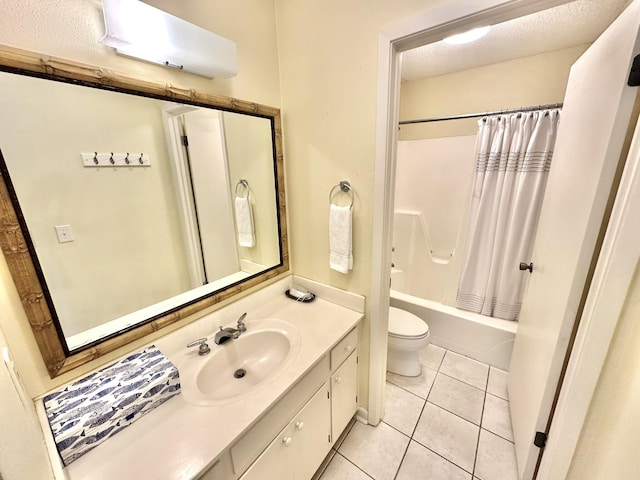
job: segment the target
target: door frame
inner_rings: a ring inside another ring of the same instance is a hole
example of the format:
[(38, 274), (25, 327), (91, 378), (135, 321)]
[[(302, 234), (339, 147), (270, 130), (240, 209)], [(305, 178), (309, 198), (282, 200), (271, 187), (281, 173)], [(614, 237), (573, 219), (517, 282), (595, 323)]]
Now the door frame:
[(169, 102), (163, 102), (161, 109), (164, 128), (174, 187), (178, 204), (178, 210), (183, 232), (183, 238), (185, 246), (187, 263), (191, 284), (194, 287), (203, 285), (205, 282), (203, 253), (200, 247), (200, 238), (199, 229), (194, 201), (189, 164), (182, 141), (183, 130), (179, 119), (183, 114), (197, 110), (197, 107), (186, 105), (179, 105)]
[[(380, 32), (378, 40), (378, 82), (377, 97), (375, 179), (372, 250), (372, 276), (370, 308), (370, 337), (368, 423), (378, 425), (384, 414), (384, 392), (386, 376), (386, 357), (392, 236), (400, 82), (400, 58), (402, 52), (478, 26), (498, 23), (567, 3), (572, 0), (460, 0), (428, 11), (392, 25)], [(591, 334), (596, 330), (587, 325), (580, 327), (573, 351), (605, 352), (584, 367), (578, 360), (571, 362), (563, 383), (570, 387), (570, 391), (562, 393), (550, 432), (547, 454), (543, 458), (539, 478), (564, 478), (577, 443), (591, 395), (581, 407), (584, 412), (572, 411), (566, 404), (576, 397), (575, 393), (590, 385), (593, 393), (617, 321), (618, 315), (609, 327), (611, 335)], [(596, 285), (602, 291), (610, 278), (605, 265)], [(614, 265), (613, 257), (626, 254), (610, 250), (601, 254), (601, 259)], [(617, 310), (600, 301), (600, 309), (606, 309), (609, 316)], [(616, 283), (618, 288), (625, 286), (625, 295), (630, 283), (630, 279)], [(609, 227), (621, 229), (622, 225), (613, 220)], [(564, 429), (554, 428), (554, 425), (564, 425)], [(610, 234), (616, 236), (616, 230)]]

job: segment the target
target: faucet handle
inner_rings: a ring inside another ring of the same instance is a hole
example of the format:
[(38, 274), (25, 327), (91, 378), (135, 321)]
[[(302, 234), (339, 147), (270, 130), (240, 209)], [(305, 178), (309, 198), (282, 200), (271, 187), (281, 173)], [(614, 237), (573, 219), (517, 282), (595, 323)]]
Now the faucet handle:
[(245, 318), (247, 314), (246, 312), (242, 314), (237, 321), (237, 330), (241, 332), (245, 332), (246, 331), (246, 327), (244, 321)]
[(207, 338), (202, 338), (197, 340), (193, 341), (188, 344), (187, 343), (187, 348), (196, 347), (194, 346), (199, 346), (198, 353), (200, 356), (205, 355), (209, 353), (210, 352), (210, 348), (206, 342), (207, 342)]

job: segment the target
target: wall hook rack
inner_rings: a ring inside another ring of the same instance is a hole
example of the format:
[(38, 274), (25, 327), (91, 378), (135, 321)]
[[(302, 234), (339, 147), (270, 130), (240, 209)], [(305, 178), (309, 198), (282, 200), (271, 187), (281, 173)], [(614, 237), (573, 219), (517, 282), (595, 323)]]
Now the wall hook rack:
[(81, 157), (84, 167), (144, 167), (152, 165), (150, 155), (141, 152), (138, 159), (133, 161), (129, 157), (131, 153), (113, 153), (115, 152), (103, 153), (94, 152), (92, 153), (81, 153)]

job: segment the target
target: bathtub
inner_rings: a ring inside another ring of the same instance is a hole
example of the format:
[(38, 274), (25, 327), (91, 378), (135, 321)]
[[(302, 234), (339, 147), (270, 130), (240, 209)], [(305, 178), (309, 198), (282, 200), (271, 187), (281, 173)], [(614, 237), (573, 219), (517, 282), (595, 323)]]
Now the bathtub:
[(508, 371), (514, 341), (518, 323), (485, 316), (461, 310), (433, 301), (421, 298), (396, 290), (392, 288), (390, 292), (392, 306), (406, 310), (420, 317), (429, 325), (431, 339), (431, 343), (506, 371)]

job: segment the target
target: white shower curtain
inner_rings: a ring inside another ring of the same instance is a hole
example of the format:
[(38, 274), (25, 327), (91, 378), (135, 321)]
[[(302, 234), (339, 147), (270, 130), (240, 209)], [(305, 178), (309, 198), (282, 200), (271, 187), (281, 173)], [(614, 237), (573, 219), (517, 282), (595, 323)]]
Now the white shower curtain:
[(518, 320), (529, 271), (519, 271), (519, 262), (529, 263), (543, 196), (552, 157), (560, 111), (553, 110), (488, 117), (478, 122), (479, 128), (476, 144), (476, 163), (466, 244), (456, 302), (458, 308), (502, 319)]

